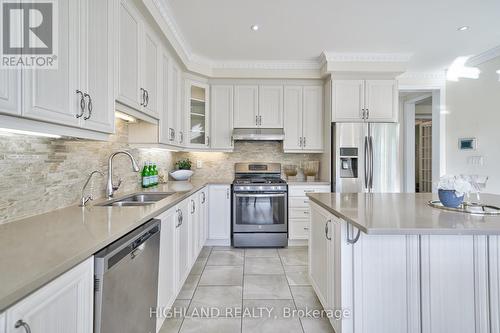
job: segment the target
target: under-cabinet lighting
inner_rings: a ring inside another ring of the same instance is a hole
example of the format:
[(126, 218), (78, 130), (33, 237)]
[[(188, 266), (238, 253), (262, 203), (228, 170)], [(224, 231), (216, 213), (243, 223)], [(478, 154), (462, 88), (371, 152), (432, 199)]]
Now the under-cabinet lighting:
[(115, 111), (115, 117), (123, 120), (129, 122), (136, 122), (137, 120), (137, 119), (131, 116), (118, 111)]
[(470, 29), (470, 27), (468, 26), (462, 26), (456, 29), (459, 31), (466, 31)]
[(60, 139), (62, 137), (59, 135), (45, 133), (29, 131), (20, 130), (4, 128), (0, 128), (0, 135), (6, 136), (14, 134), (25, 135), (43, 137)]
[(259, 26), (255, 24), (250, 27), (252, 31), (258, 31), (259, 30)]
[(496, 72), (499, 76), (499, 82), (500, 80), (500, 70), (497, 70)]
[(463, 56), (455, 59), (448, 69), (447, 72), (447, 80), (452, 81), (457, 81), (461, 78), (477, 79), (479, 78), (480, 70), (475, 67), (466, 67), (466, 63), (471, 56)]

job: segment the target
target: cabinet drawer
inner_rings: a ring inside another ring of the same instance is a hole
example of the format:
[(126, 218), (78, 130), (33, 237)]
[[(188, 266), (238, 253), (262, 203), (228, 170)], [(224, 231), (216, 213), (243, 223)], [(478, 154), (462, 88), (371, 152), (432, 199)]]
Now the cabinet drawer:
[(314, 186), (305, 186), (299, 185), (301, 186), (289, 186), (289, 196), (292, 197), (304, 197), (309, 193), (329, 193), (330, 191), (330, 186), (328, 185)]
[(289, 208), (309, 208), (309, 198), (307, 197), (290, 197), (289, 200)]
[(289, 238), (292, 239), (309, 239), (309, 221), (307, 220), (295, 220), (291, 219), (289, 225)]
[(310, 212), (309, 208), (305, 207), (297, 208), (290, 207), (289, 210), (289, 218), (292, 219), (308, 219), (310, 214)]

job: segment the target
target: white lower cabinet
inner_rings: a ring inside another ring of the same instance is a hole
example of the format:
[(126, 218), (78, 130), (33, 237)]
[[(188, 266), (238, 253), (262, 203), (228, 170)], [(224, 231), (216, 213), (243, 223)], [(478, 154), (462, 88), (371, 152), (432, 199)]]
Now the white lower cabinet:
[(317, 193), (330, 192), (330, 185), (313, 185), (309, 184), (299, 185), (291, 185), (289, 187), (288, 211), (289, 231), (289, 239), (292, 240), (302, 240), (301, 241), (309, 239), (309, 233), (310, 229), (309, 222), (309, 216), (310, 212), (309, 205), (309, 200), (306, 194), (309, 193)]
[(209, 216), (208, 212), (209, 206), (209, 201), (208, 188), (206, 187), (199, 192), (199, 207), (198, 211), (200, 220), (200, 224), (198, 242), (199, 240), (198, 249), (198, 253), (205, 244), (208, 236), (208, 220)]
[(189, 240), (190, 248), (190, 262), (194, 263), (199, 253), (199, 240), (200, 224), (201, 224), (199, 212), (199, 199), (198, 192), (189, 198), (189, 219), (188, 217), (189, 225), (189, 234), (190, 242)]
[(158, 286), (158, 309), (161, 313), (157, 318), (157, 332), (158, 332), (166, 318), (165, 317), (166, 309), (169, 309), (172, 305), (177, 295), (178, 288), (180, 288), (176, 268), (178, 256), (178, 216), (176, 208), (171, 208), (157, 218), (161, 220), (160, 237), (160, 244)]
[[(31, 332), (36, 333), (93, 333), (93, 299), (94, 265), (93, 256), (57, 278), (48, 284), (14, 305), (5, 312), (5, 333)], [(3, 331), (0, 323), (0, 332)], [(0, 315), (1, 324), (2, 320)]]
[(185, 199), (185, 200), (177, 205), (178, 230), (177, 246), (178, 262), (177, 268), (178, 270), (178, 276), (179, 286), (183, 284), (189, 273), (191, 261), (190, 248), (189, 221), (189, 199)]
[(210, 245), (230, 245), (231, 231), (231, 192), (230, 185), (209, 185), (209, 206), (208, 243)]

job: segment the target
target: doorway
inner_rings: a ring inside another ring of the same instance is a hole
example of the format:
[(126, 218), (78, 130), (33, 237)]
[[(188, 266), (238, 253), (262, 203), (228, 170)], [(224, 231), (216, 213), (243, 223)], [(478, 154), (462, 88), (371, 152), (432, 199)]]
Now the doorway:
[(439, 155), (434, 150), (438, 143), (433, 135), (436, 131), (433, 125), (434, 119), (433, 115), (438, 101), (435, 100), (436, 94), (431, 91), (401, 91), (399, 96), (401, 112), (403, 117), (403, 170), (404, 178), (403, 183), (405, 192), (428, 193), (433, 192), (433, 181), (436, 172), (440, 171), (434, 169), (439, 162), (435, 160)]

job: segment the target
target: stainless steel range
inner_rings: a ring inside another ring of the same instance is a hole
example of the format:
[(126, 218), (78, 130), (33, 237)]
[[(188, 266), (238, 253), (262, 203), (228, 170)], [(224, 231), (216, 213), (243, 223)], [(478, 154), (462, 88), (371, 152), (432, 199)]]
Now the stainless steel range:
[(285, 181), (281, 179), (281, 165), (277, 163), (235, 163), (235, 179), (232, 187), (233, 191), (232, 232), (232, 246), (237, 247), (286, 247), (288, 242), (288, 187)]

